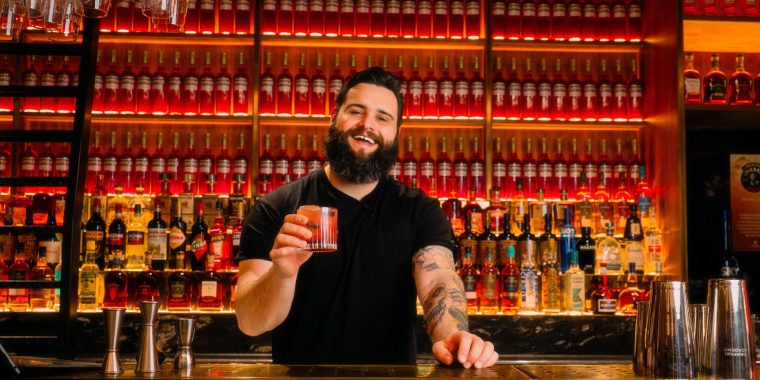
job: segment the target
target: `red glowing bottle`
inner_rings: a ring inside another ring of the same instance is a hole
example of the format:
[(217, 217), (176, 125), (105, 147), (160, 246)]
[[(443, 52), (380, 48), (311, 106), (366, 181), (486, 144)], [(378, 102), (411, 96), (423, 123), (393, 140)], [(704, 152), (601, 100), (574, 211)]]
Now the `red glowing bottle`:
[(541, 138), (540, 147), (537, 165), (537, 189), (544, 189), (547, 198), (555, 198), (559, 196), (559, 194), (556, 189), (555, 180), (553, 173), (553, 165), (549, 157), (546, 138)]
[(287, 151), (287, 141), (286, 136), (284, 133), (280, 135), (280, 149), (277, 156), (274, 160), (274, 174), (272, 184), (273, 188), (275, 189), (290, 182), (290, 158)]
[(110, 145), (108, 151), (103, 157), (103, 164), (104, 186), (108, 193), (113, 193), (117, 180), (117, 171), (119, 158), (116, 151), (116, 132), (112, 130), (110, 137)]
[(146, 49), (143, 53), (142, 65), (141, 69), (135, 78), (135, 89), (134, 93), (135, 101), (135, 112), (138, 114), (146, 114), (150, 113), (152, 108), (150, 100), (151, 84), (151, 75), (149, 71), (148, 58), (149, 53)]
[(339, 5), (340, 5), (338, 0), (325, 0), (324, 17), (324, 35), (332, 37), (339, 35), (339, 24), (340, 20), (339, 13)]
[(198, 87), (198, 91), (199, 113), (202, 115), (210, 115), (214, 114), (214, 89), (215, 77), (211, 68), (211, 56), (210, 52), (206, 52), (205, 57), (205, 65), (199, 78)]
[(167, 114), (169, 110), (167, 100), (165, 93), (166, 80), (166, 76), (163, 65), (163, 51), (159, 50), (158, 55), (158, 62), (156, 70), (151, 78), (151, 85), (149, 97), (149, 101), (151, 108), (151, 113), (155, 115), (163, 115)]
[(504, 193), (508, 198), (513, 198), (515, 194), (514, 192), (518, 180), (522, 181), (522, 163), (519, 158), (517, 152), (516, 138), (511, 138), (510, 143), (510, 153), (506, 165), (506, 173)]
[[(157, 132), (157, 142), (155, 150), (150, 158), (149, 177), (149, 192), (154, 193), (159, 193), (162, 187), (162, 177), (166, 170), (166, 158), (163, 151), (163, 132)], [(173, 176), (170, 180), (175, 180)]]
[(627, 39), (632, 42), (640, 42), (642, 37), (641, 33), (642, 27), (642, 2), (639, 0), (628, 0), (628, 11), (627, 18), (628, 16), (627, 33)]
[[(75, 79), (75, 77), (70, 70), (68, 55), (63, 57), (63, 62), (60, 69), (56, 74), (55, 79), (55, 87), (67, 87), (71, 86), (73, 81), (76, 79), (77, 83), (73, 85), (78, 85), (78, 73)], [(56, 113), (70, 113), (74, 111), (75, 103), (75, 99), (72, 97), (61, 97), (57, 99)]]
[(178, 115), (183, 113), (184, 109), (182, 99), (182, 75), (180, 69), (180, 53), (175, 50), (174, 61), (174, 66), (171, 72), (166, 79), (166, 84), (164, 92), (168, 110), (168, 113), (172, 115)]
[(195, 51), (190, 52), (189, 66), (186, 73), (182, 79), (181, 96), (181, 101), (183, 105), (183, 113), (186, 115), (195, 115), (199, 114), (200, 110), (199, 85), (199, 78), (196, 72), (195, 61)]
[(132, 150), (132, 132), (127, 130), (125, 144), (121, 154), (118, 159), (117, 178), (117, 185), (121, 185), (125, 193), (134, 193), (135, 186), (134, 177), (135, 179), (134, 164), (135, 157)]
[[(586, 64), (585, 77), (582, 86), (582, 100), (580, 112), (581, 118), (585, 121), (596, 121), (597, 117), (599, 98), (597, 83), (594, 81), (591, 66), (591, 60), (586, 58)], [(595, 187), (589, 187), (593, 189)]]
[[(231, 34), (235, 32), (234, 21), (236, 20), (234, 7), (233, 0), (218, 0), (218, 18), (219, 22), (218, 27), (218, 32), (222, 34)], [(211, 30), (213, 33), (213, 22), (211, 26)]]
[(309, 99), (310, 116), (321, 117), (326, 115), (327, 97), (327, 81), (323, 73), (322, 64), (322, 54), (318, 52), (316, 59), (316, 68), (314, 73), (311, 78)]
[(449, 6), (448, 1), (444, 0), (434, 0), (433, 3), (433, 31), (432, 36), (435, 38), (446, 38), (448, 35), (447, 31), (447, 27), (449, 11)]
[(276, 104), (274, 90), (275, 79), (273, 75), (271, 66), (272, 58), (271, 52), (266, 52), (265, 57), (265, 64), (264, 71), (261, 75), (260, 81), (259, 98), (259, 115), (264, 116), (274, 116), (276, 113)]
[(597, 20), (597, 9), (596, 5), (594, 1), (586, 0), (582, 7), (582, 15), (580, 27), (580, 36), (583, 41), (594, 41), (596, 37), (595, 34), (595, 28)]
[(613, 79), (612, 87), (613, 95), (610, 118), (615, 121), (627, 121), (628, 88), (626, 83), (623, 78), (621, 60), (617, 58), (616, 63), (616, 70)]
[(385, 37), (385, 1), (381, 0), (372, 0), (370, 6), (370, 35), (374, 37)]
[(261, 195), (266, 194), (273, 189), (272, 182), (274, 167), (274, 159), (271, 154), (270, 149), (270, 137), (269, 133), (266, 133), (264, 139), (263, 148), (259, 157), (259, 162), (257, 184), (257, 194)]
[(471, 98), (470, 93), (470, 82), (465, 74), (464, 67), (464, 56), (459, 56), (457, 72), (457, 76), (454, 82), (453, 114), (456, 119), (468, 119), (470, 111), (469, 108)]
[(231, 114), (231, 86), (232, 78), (228, 71), (227, 62), (227, 56), (226, 52), (222, 52), (221, 59), (221, 66), (219, 71), (214, 80), (214, 92), (215, 114), (222, 116), (227, 116)]
[(538, 180), (537, 163), (533, 157), (532, 148), (532, 140), (529, 136), (526, 141), (526, 149), (522, 158), (523, 180), (523, 189), (529, 197), (534, 195), (538, 189)]
[(556, 1), (552, 4), (551, 25), (551, 32), (550, 39), (557, 41), (563, 41), (567, 39), (567, 3), (563, 1)]
[(436, 160), (436, 182), (437, 196), (442, 197), (456, 197), (454, 190), (452, 161), (449, 158), (447, 152), (447, 138), (442, 136), (441, 149)]
[(183, 179), (179, 168), (182, 158), (179, 149), (179, 133), (173, 132), (172, 149), (166, 159), (165, 173), (170, 177), (171, 193), (174, 194), (180, 194), (183, 190)]
[(261, 4), (261, 9), (260, 30), (263, 35), (275, 35), (277, 31), (277, 0), (262, 0)]
[(612, 8), (609, 0), (597, 0), (597, 16), (594, 35), (596, 40), (601, 41), (610, 41), (611, 38)]
[(522, 4), (521, 13), (521, 38), (525, 40), (536, 40), (536, 27), (537, 1), (539, 0), (524, 0)]
[(187, 10), (184, 27), (184, 32), (187, 34), (195, 34), (199, 32), (199, 4), (200, 0), (188, 0)]
[(191, 191), (198, 193), (199, 184), (198, 177), (198, 159), (195, 153), (194, 144), (194, 132), (189, 132), (189, 142), (187, 150), (181, 161), (180, 174), (181, 177)]
[(612, 83), (609, 81), (607, 71), (607, 60), (603, 57), (601, 61), (598, 85), (598, 103), (597, 118), (599, 121), (606, 122), (612, 121), (613, 91)]
[(496, 57), (496, 61), (493, 80), (492, 81), (492, 118), (495, 120), (502, 120), (506, 119), (505, 109), (506, 103), (506, 83), (502, 74), (502, 62), (501, 57)]
[(435, 197), (437, 196), (435, 168), (435, 162), (430, 153), (430, 141), (429, 137), (425, 136), (423, 142), (423, 151), (419, 160), (419, 176), (418, 187), (430, 197)]
[(507, 179), (507, 165), (503, 155), (502, 149), (501, 138), (497, 137), (494, 143), (494, 147), (492, 163), (492, 189), (505, 189)]
[(322, 36), (324, 33), (324, 0), (309, 0), (309, 14), (307, 20), (298, 19), (302, 22), (308, 24), (308, 34), (311, 36)]
[(480, 39), (480, 19), (481, 17), (480, 12), (480, 1), (476, 0), (468, 0), (465, 5), (466, 23), (466, 29), (465, 34), (466, 38), (471, 39)]
[(87, 162), (87, 170), (85, 178), (85, 192), (91, 193), (95, 188), (95, 182), (98, 175), (101, 174), (103, 167), (103, 158), (100, 151), (100, 131), (94, 131), (93, 143), (90, 147)]
[(597, 162), (594, 158), (593, 153), (593, 145), (592, 140), (590, 137), (587, 141), (586, 152), (583, 162), (583, 172), (585, 172), (587, 180), (587, 184), (589, 189), (596, 189), (599, 179), (599, 168)]
[(564, 158), (562, 138), (557, 138), (557, 148), (555, 157), (552, 168), (552, 174), (554, 178), (554, 193), (549, 196), (555, 198), (560, 197), (562, 190), (566, 191), (569, 184), (569, 167)]
[(480, 146), (479, 137), (475, 137), (473, 140), (473, 149), (470, 156), (468, 172), (469, 170), (469, 187), (470, 191), (474, 191), (474, 197), (484, 199), (486, 195), (485, 163), (481, 154), (480, 153)]
[(457, 141), (457, 148), (453, 162), (453, 190), (457, 198), (466, 198), (467, 196), (469, 187), (468, 182), (468, 175), (469, 163), (465, 157), (464, 152), (464, 139), (460, 137)]
[(643, 94), (643, 88), (642, 83), (637, 76), (637, 63), (635, 59), (632, 59), (631, 64), (631, 73), (628, 82), (629, 103), (627, 109), (627, 117), (629, 121), (639, 122), (643, 120), (642, 111), (642, 106), (643, 102), (642, 98)]
[(546, 59), (542, 58), (540, 62), (540, 75), (536, 83), (537, 96), (536, 117), (539, 120), (550, 120), (551, 116), (552, 84), (549, 80), (547, 72)]
[(216, 169), (217, 187), (217, 192), (222, 195), (226, 195), (230, 193), (231, 189), (232, 169), (232, 159), (228, 150), (228, 140), (227, 133), (222, 133), (221, 148), (218, 155), (216, 156), (214, 165)]
[(251, 0), (235, 0), (235, 34), (247, 34), (251, 33)]
[(543, 41), (549, 40), (552, 36), (551, 31), (551, 24), (552, 4), (547, 0), (541, 0), (536, 4), (535, 33), (535, 39)]
[(575, 199), (580, 186), (581, 173), (583, 172), (583, 164), (580, 159), (577, 147), (577, 140), (572, 137), (571, 144), (571, 154), (567, 165), (568, 167), (568, 183), (567, 188), (569, 197)]
[(314, 171), (320, 170), (322, 167), (322, 160), (319, 153), (317, 146), (317, 135), (313, 133), (312, 137), (311, 150), (307, 159), (306, 160), (306, 166), (307, 174), (311, 173)]
[[(96, 71), (94, 76), (93, 85), (93, 96), (92, 111), (91, 109), (92, 114), (102, 114), (104, 111), (104, 75), (102, 71), (102, 67), (100, 63), (100, 50), (98, 50), (97, 57)], [(23, 111), (23, 105), (22, 108)]]
[(293, 79), (294, 86), (293, 107), (295, 116), (309, 116), (310, 81), (309, 75), (306, 72), (306, 54), (302, 52), (299, 58), (299, 70)]
[(572, 58), (570, 62), (570, 70), (569, 79), (567, 82), (567, 109), (566, 116), (569, 121), (580, 121), (581, 120), (582, 95), (583, 93), (581, 84), (578, 79), (576, 68), (576, 63), (575, 58)]
[[(443, 67), (443, 71), (438, 83), (439, 97), (437, 106), (438, 112), (438, 117), (445, 119), (449, 119), (453, 118), (455, 114), (454, 107), (454, 93), (455, 85), (453, 80), (449, 73), (449, 69), (448, 56), (444, 56)], [(469, 84), (466, 78), (463, 79), (468, 90)], [(464, 103), (466, 108), (467, 103), (467, 99), (465, 96)], [(459, 82), (461, 78), (457, 77), (457, 82)], [(465, 110), (465, 116), (466, 114), (466, 109)]]
[(396, 0), (388, 0), (386, 3), (386, 37), (399, 37), (401, 34), (401, 8), (400, 1)]
[(309, 29), (309, 0), (296, 0), (293, 2), (294, 12), (294, 19), (295, 20), (293, 27), (293, 34), (296, 36), (304, 36), (308, 35)]
[(277, 34), (280, 35), (288, 36), (292, 35), (293, 27), (293, 0), (278, 0), (277, 19)]
[(134, 2), (126, 0), (117, 0), (115, 7), (116, 22), (115, 27), (118, 32), (132, 32), (133, 30)]
[(431, 0), (418, 0), (416, 4), (417, 8), (417, 27), (416, 36), (419, 38), (430, 38), (432, 34), (433, 14), (433, 6)]
[(567, 12), (566, 33), (568, 41), (582, 41), (581, 26), (583, 22), (583, 5), (580, 0), (570, 0), (567, 4)]
[(406, 152), (403, 159), (401, 160), (402, 174), (400, 181), (405, 183), (410, 189), (415, 184), (419, 184), (418, 167), (418, 162), (414, 155), (414, 145), (412, 136), (407, 136)]
[(509, 77), (507, 80), (506, 85), (505, 118), (509, 120), (520, 120), (522, 104), (522, 85), (517, 75), (517, 58), (512, 57), (511, 62), (511, 67)]
[(277, 92), (276, 113), (279, 116), (292, 116), (293, 98), (293, 78), (289, 71), (288, 64), (288, 54), (286, 51), (283, 55), (283, 61), (281, 73), (278, 75), (276, 83)]
[(104, 89), (103, 93), (104, 105), (104, 113), (109, 114), (115, 114), (119, 112), (119, 106), (117, 98), (117, 94), (119, 90), (119, 75), (117, 71), (116, 56), (116, 50), (112, 48), (111, 55), (111, 59), (109, 69), (104, 75)]
[(303, 154), (302, 141), (302, 137), (299, 133), (296, 137), (296, 147), (293, 155), (290, 160), (290, 172), (292, 175), (292, 181), (298, 180), (307, 174), (307, 164), (306, 159)]
[[(521, 104), (522, 102), (521, 116), (523, 120), (535, 120), (537, 116), (538, 100), (537, 88), (536, 83), (532, 76), (532, 71), (531, 58), (526, 58), (526, 69), (523, 74), (524, 78), (521, 83), (522, 97)], [(527, 194), (532, 194), (529, 190)]]
[(485, 114), (485, 82), (480, 73), (479, 61), (479, 57), (473, 57), (473, 70), (470, 82), (469, 97), (470, 95), (469, 104), (469, 112), (468, 114), (470, 119), (483, 119)]
[(465, 35), (465, 5), (463, 0), (450, 0), (449, 3), (448, 37), (454, 39), (462, 39)]
[(151, 158), (148, 152), (147, 145), (147, 134), (144, 130), (141, 134), (141, 141), (140, 150), (136, 155), (134, 159), (134, 179), (135, 187), (142, 187), (150, 193), (150, 183), (149, 172), (150, 160)]
[(423, 82), (424, 93), (422, 96), (422, 105), (423, 117), (427, 119), (432, 118), (438, 118), (438, 105), (440, 99), (438, 81), (435, 75), (434, 60), (434, 56), (429, 56), (428, 67), (428, 72)]
[(556, 61), (554, 74), (552, 84), (551, 82), (552, 92), (550, 111), (550, 118), (553, 120), (559, 120), (561, 121), (566, 120), (567, 102), (567, 86), (563, 78), (563, 74), (561, 68), (561, 59), (558, 58)]
[(117, 93), (117, 105), (118, 111), (122, 114), (134, 114), (136, 105), (135, 102), (135, 75), (132, 69), (132, 50), (128, 50), (126, 56), (124, 67), (119, 77), (119, 87)]
[(506, 18), (505, 23), (506, 27), (505, 34), (507, 39), (513, 40), (517, 40), (521, 38), (522, 5), (519, 0), (507, 0), (506, 7)]
[(355, 17), (354, 0), (340, 0), (339, 17), (339, 36), (349, 37), (354, 36), (354, 19)]
[[(46, 87), (55, 87), (55, 73), (53, 65), (52, 56), (48, 56), (47, 61), (42, 70), (39, 77), (40, 79), (39, 86)], [(53, 97), (40, 97), (40, 105), (39, 112), (55, 112), (56, 108), (57, 98)]]
[(249, 78), (245, 65), (244, 67), (245, 59), (245, 52), (239, 52), (239, 65), (233, 77), (233, 94), (232, 98), (233, 110), (233, 115), (240, 116), (244, 116), (249, 114)]
[[(416, 17), (416, 4), (414, 0), (405, 0), (401, 2), (401, 36), (405, 38), (412, 38), (416, 36), (415, 28), (417, 24)], [(357, 35), (361, 36), (358, 31), (359, 26), (358, 13), (358, 7), (357, 10)]]
[(423, 113), (423, 81), (419, 74), (418, 61), (416, 54), (413, 58), (411, 75), (408, 81), (408, 103), (404, 105), (407, 110), (408, 116), (411, 119), (418, 119), (422, 117)]
[(198, 178), (203, 180), (198, 182), (202, 182), (210, 178), (209, 175), (215, 173), (214, 165), (215, 161), (214, 156), (211, 150), (210, 133), (206, 132), (204, 136), (204, 150), (198, 158)]
[(626, 31), (627, 21), (627, 9), (625, 0), (613, 0), (611, 5), (612, 13), (612, 18), (610, 32), (610, 39), (617, 42), (621, 42), (627, 39)]

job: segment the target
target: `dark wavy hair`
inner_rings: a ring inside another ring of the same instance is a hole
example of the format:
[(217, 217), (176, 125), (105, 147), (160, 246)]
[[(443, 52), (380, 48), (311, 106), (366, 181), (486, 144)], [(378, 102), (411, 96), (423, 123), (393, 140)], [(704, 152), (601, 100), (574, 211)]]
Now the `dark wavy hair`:
[(402, 82), (396, 75), (380, 67), (375, 66), (356, 73), (346, 82), (336, 97), (336, 103), (333, 115), (337, 114), (344, 102), (348, 91), (359, 84), (366, 83), (386, 88), (392, 92), (397, 99), (398, 113), (396, 116), (397, 122), (397, 131), (402, 123), (402, 118), (404, 106), (404, 101), (401, 92), (401, 88)]

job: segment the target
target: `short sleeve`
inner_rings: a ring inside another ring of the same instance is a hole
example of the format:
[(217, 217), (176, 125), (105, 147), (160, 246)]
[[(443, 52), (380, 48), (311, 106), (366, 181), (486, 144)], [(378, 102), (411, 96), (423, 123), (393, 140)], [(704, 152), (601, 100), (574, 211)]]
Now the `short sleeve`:
[(451, 229), (450, 225), (437, 200), (423, 196), (423, 204), (415, 221), (415, 230), (412, 243), (413, 253), (427, 246), (436, 245), (448, 248), (452, 253), (456, 252), (456, 248), (452, 242)]
[(235, 260), (236, 263), (248, 259), (257, 259), (270, 260), (269, 253), (273, 246), (274, 239), (282, 225), (284, 216), (273, 203), (271, 199), (264, 197), (255, 202), (251, 212), (246, 219), (243, 231), (241, 235), (240, 249)]

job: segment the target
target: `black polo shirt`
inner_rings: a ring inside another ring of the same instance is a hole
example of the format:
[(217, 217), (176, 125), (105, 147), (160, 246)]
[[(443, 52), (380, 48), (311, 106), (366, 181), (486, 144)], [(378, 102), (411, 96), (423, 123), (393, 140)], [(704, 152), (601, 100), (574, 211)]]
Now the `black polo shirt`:
[(254, 258), (268, 260), (273, 241), (283, 222), (284, 215), (294, 213), (300, 205), (313, 204), (338, 208), (338, 250), (333, 253), (315, 253), (299, 270), (292, 307), (285, 321), (273, 330), (273, 359), (275, 363), (297, 364), (302, 363), (347, 364), (355, 363), (380, 364), (414, 364), (416, 356), (415, 323), (416, 315), (416, 288), (413, 278), (412, 255), (424, 246), (439, 245), (454, 250), (451, 240), (449, 224), (436, 200), (391, 179), (382, 179), (371, 193), (359, 201), (339, 191), (330, 184), (324, 171), (319, 170), (300, 180), (277, 189), (257, 201), (247, 219), (241, 239), (241, 249), (236, 261)]

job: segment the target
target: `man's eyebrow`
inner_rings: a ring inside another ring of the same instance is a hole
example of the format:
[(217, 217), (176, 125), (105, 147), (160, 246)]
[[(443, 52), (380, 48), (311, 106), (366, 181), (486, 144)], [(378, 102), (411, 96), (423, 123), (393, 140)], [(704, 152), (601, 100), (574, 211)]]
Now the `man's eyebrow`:
[[(367, 106), (363, 104), (357, 103), (350, 103), (345, 106), (346, 108), (353, 107), (357, 107), (362, 109), (365, 110), (367, 109)], [(378, 112), (389, 117), (393, 120), (397, 118), (387, 111), (383, 109), (378, 109)]]

